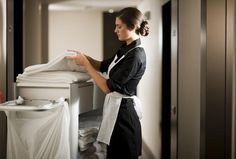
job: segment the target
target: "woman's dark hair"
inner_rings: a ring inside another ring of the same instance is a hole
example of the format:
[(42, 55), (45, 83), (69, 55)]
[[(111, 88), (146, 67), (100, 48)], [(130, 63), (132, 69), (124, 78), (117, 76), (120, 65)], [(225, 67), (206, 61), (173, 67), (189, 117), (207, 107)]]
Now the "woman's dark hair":
[(136, 28), (136, 30), (135, 30), (138, 35), (147, 36), (149, 33), (149, 28), (148, 21), (144, 20), (143, 15), (137, 8), (132, 7), (128, 7), (119, 11), (116, 16), (117, 17), (124, 23), (126, 24), (128, 28), (132, 29)]

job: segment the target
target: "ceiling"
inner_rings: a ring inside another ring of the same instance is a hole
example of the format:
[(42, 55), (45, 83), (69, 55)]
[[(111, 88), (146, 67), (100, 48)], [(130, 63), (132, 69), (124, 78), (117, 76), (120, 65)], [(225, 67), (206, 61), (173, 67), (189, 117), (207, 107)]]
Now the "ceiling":
[(143, 0), (65, 0), (63, 1), (55, 2), (50, 4), (49, 6), (49, 10), (76, 10), (80, 11), (85, 10), (100, 10), (107, 11), (111, 9), (116, 10), (129, 6), (136, 6)]

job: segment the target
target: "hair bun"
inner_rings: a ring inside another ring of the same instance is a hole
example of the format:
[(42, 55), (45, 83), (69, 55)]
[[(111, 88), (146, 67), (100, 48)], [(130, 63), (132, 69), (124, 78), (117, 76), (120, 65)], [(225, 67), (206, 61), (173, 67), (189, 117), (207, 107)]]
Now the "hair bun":
[(139, 31), (142, 36), (147, 36), (149, 33), (149, 25), (147, 20), (143, 20), (140, 26), (140, 27)]

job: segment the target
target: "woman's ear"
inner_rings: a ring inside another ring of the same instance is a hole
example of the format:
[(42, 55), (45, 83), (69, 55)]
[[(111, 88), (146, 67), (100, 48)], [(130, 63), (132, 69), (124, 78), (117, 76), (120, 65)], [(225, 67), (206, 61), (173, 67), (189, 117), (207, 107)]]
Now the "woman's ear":
[(127, 29), (130, 31), (135, 31), (136, 29), (136, 27), (131, 28), (133, 27), (128, 27), (127, 25)]

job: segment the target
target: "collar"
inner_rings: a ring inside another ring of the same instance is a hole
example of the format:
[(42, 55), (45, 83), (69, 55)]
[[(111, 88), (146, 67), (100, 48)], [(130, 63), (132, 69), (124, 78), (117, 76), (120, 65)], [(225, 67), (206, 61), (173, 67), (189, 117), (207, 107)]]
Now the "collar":
[(126, 45), (126, 43), (121, 46), (117, 53), (118, 59), (122, 56), (126, 54), (128, 51), (141, 44), (141, 42), (140, 38), (139, 38), (135, 40), (128, 45)]

